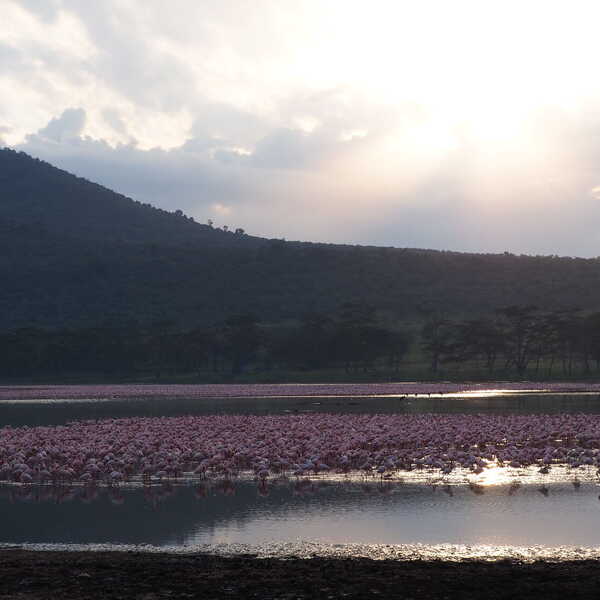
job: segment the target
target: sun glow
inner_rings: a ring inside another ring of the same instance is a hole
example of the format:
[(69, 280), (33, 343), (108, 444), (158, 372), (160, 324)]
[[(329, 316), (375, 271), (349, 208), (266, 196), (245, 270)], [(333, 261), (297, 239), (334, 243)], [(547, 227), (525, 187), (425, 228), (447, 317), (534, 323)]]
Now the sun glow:
[[(600, 5), (596, 2), (501, 1), (380, 0), (371, 5), (358, 0), (307, 1), (266, 9), (259, 26), (251, 9), (243, 29), (232, 32), (226, 44), (203, 45), (203, 36), (172, 35), (159, 29), (152, 42), (160, 56), (182, 66), (182, 89), (199, 90), (208, 95), (208, 100), (265, 116), (281, 125), (310, 133), (327, 120), (336, 120), (349, 106), (356, 122), (344, 124), (341, 139), (357, 139), (353, 132), (371, 132), (365, 107), (381, 106), (381, 130), (402, 139), (419, 154), (443, 155), (472, 140), (496, 145), (523, 142), (531, 114), (548, 106), (571, 112), (598, 95), (600, 85), (595, 76), (599, 44), (595, 28), (600, 16)], [(156, 117), (161, 111), (150, 111), (151, 128), (139, 118), (139, 107), (92, 81), (87, 69), (77, 82), (77, 90), (85, 84), (75, 97), (65, 81), (60, 87), (65, 96), (60, 105), (81, 104), (89, 114), (85, 134), (100, 138), (109, 134), (93, 101), (128, 107), (124, 119), (130, 133), (144, 148), (173, 146), (186, 133), (192, 118), (186, 111), (167, 122), (167, 130), (156, 133)], [(17, 47), (31, 39), (44, 40), (47, 52), (31, 60), (41, 69), (48, 52), (59, 52), (73, 60), (92, 61), (102, 55), (79, 20), (64, 10), (50, 30), (16, 3), (9, 3), (8, 44)], [(390, 112), (411, 105), (416, 106), (416, 114), (392, 126)], [(281, 113), (280, 99), (301, 96), (294, 109)], [(322, 112), (313, 108), (325, 105), (333, 95), (343, 102)], [(25, 135), (16, 130), (8, 137)], [(146, 139), (150, 130), (155, 138)]]
[(593, 65), (597, 35), (593, 28), (600, 15), (600, 5), (588, 2), (563, 4), (533, 1), (486, 3), (458, 0), (454, 2), (378, 2), (375, 10), (361, 2), (328, 3), (329, 14), (315, 20), (322, 30), (311, 35), (320, 42), (303, 55), (305, 73), (315, 84), (344, 85), (357, 88), (384, 105), (415, 102), (425, 110), (418, 130), (410, 133), (420, 148), (427, 147), (434, 153), (452, 150), (462, 137), (499, 144), (517, 141), (525, 135), (526, 125), (532, 113), (548, 105), (568, 111), (577, 108), (582, 99), (598, 91)]

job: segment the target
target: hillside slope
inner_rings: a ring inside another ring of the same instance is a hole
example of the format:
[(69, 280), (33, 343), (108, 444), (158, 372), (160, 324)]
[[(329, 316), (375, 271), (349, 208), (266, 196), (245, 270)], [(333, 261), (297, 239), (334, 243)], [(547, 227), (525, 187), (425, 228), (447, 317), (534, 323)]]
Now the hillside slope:
[(333, 311), (344, 301), (364, 300), (395, 318), (413, 319), (424, 309), (442, 310), (447, 314), (472, 314), (511, 304), (530, 303), (549, 309), (566, 306), (600, 310), (600, 260), (592, 259), (473, 254), (419, 250), (285, 242), (223, 232), (194, 222), (185, 217), (140, 204), (20, 153), (3, 149), (0, 158), (0, 329), (32, 326), (52, 327), (93, 325), (112, 320), (134, 320), (143, 323), (167, 318), (183, 326), (214, 323), (234, 313), (251, 312), (270, 322), (293, 318), (308, 310)]
[(8, 149), (2, 149), (0, 153), (0, 220), (14, 224), (36, 224), (54, 233), (80, 239), (135, 243), (157, 243), (170, 245), (199, 244), (206, 246), (251, 246), (264, 242), (259, 238), (226, 232), (198, 223), (180, 213), (172, 213), (138, 202), (98, 185), (59, 169), (45, 162)]

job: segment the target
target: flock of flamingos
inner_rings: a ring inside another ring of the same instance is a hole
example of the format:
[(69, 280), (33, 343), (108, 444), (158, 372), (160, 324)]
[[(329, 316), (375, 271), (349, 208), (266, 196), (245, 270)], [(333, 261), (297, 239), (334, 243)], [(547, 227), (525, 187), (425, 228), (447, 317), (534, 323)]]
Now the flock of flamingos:
[(113, 419), (75, 422), (62, 426), (0, 428), (0, 481), (22, 484), (47, 483), (62, 485), (71, 483), (117, 485), (127, 482), (151, 482), (205, 478), (227, 479), (250, 474), (260, 483), (273, 476), (284, 475), (298, 477), (320, 474), (363, 474), (389, 479), (402, 472), (423, 469), (445, 475), (458, 468), (478, 473), (489, 467), (534, 467), (545, 474), (555, 465), (600, 469), (600, 415), (563, 414), (555, 415), (457, 415), (413, 414), (382, 415), (309, 413), (300, 415), (257, 416), (253, 415), (223, 415)]

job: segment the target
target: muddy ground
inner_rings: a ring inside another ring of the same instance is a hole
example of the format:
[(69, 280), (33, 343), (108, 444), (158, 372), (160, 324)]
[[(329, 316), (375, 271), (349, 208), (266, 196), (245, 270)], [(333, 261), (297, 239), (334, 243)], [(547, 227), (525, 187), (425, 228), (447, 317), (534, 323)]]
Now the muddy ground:
[(487, 562), (475, 561), (457, 562), (435, 561), (384, 561), (361, 558), (261, 559), (246, 556), (224, 557), (208, 555), (155, 554), (134, 552), (40, 552), (12, 549), (0, 551), (0, 598), (65, 600), (70, 599), (139, 599), (150, 600), (166, 598), (239, 599), (372, 598), (422, 598), (548, 599), (600, 598), (600, 561), (518, 563), (514, 561)]

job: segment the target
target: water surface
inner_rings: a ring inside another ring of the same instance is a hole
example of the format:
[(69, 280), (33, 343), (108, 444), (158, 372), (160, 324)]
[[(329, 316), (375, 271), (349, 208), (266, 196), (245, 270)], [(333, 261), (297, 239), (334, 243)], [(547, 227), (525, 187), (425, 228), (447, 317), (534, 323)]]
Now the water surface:
[(500, 485), (474, 489), (465, 485), (433, 485), (394, 483), (335, 483), (306, 481), (299, 483), (272, 484), (261, 490), (253, 482), (236, 482), (233, 486), (213, 485), (132, 489), (70, 490), (57, 493), (48, 488), (2, 488), (0, 495), (1, 543), (148, 544), (156, 546), (180, 546), (238, 544), (257, 546), (274, 543), (308, 542), (322, 544), (455, 544), (501, 546), (569, 546), (600, 547), (600, 489), (596, 483), (550, 483), (546, 485)]
[(170, 398), (166, 397), (121, 399), (85, 399), (0, 401), (0, 426), (45, 425), (63, 424), (75, 420), (113, 418), (140, 416), (170, 416), (216, 414), (279, 414), (317, 412), (340, 413), (486, 413), (490, 414), (583, 413), (600, 413), (600, 396), (596, 393), (501, 393), (493, 395), (482, 392), (459, 396), (452, 394), (445, 396), (415, 396), (333, 397), (329, 396), (241, 398)]

